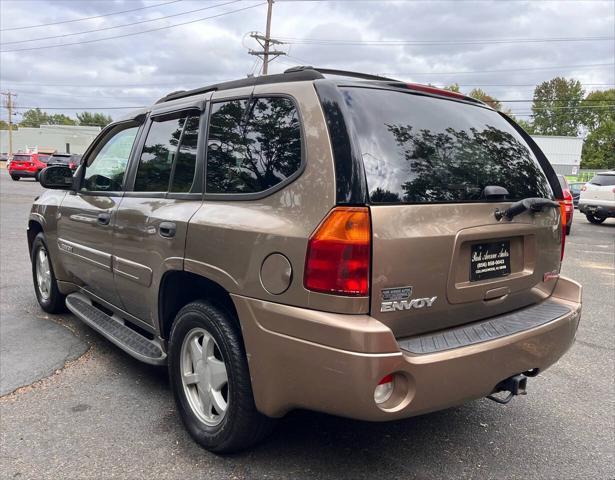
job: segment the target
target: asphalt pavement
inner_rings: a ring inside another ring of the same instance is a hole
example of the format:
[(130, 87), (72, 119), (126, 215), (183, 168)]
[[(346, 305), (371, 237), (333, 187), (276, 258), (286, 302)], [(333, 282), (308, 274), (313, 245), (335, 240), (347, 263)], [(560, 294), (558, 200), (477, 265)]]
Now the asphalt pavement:
[(32, 181), (11, 182), (4, 169), (0, 173), (0, 388), (4, 396), (0, 397), (0, 478), (198, 479), (290, 478), (519, 479), (615, 479), (615, 220), (592, 226), (576, 211), (572, 233), (567, 242), (563, 273), (584, 285), (584, 308), (575, 346), (555, 365), (528, 383), (528, 395), (503, 406), (485, 399), (436, 413), (390, 423), (365, 423), (305, 411), (294, 412), (282, 419), (268, 441), (250, 451), (230, 456), (217, 456), (198, 447), (189, 437), (176, 414), (165, 370), (137, 362), (70, 315), (47, 316), (38, 307), (34, 296), (24, 230), (30, 203), (42, 188)]

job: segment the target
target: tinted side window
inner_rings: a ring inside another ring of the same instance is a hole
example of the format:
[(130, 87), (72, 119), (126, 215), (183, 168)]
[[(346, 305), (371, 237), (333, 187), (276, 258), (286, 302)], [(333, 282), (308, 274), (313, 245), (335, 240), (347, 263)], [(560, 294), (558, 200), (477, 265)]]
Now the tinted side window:
[(134, 191), (160, 192), (166, 192), (168, 189), (172, 166), (176, 155), (185, 120), (185, 117), (161, 121), (154, 120), (151, 124), (140, 158), (135, 181)]
[(371, 203), (417, 203), (482, 201), (484, 188), (489, 185), (497, 185), (507, 188), (510, 201), (530, 197), (552, 197), (552, 192), (545, 175), (529, 147), (515, 129), (494, 111), (465, 103), (395, 91), (369, 88), (345, 88), (343, 94), (356, 128), (363, 158)]
[(213, 104), (210, 122), (207, 155), (207, 176), (206, 189), (207, 193), (252, 193), (264, 191), (280, 183), (297, 171), (301, 164), (301, 131), (298, 113), (294, 104), (290, 99), (279, 97), (253, 99), (250, 103), (246, 100), (235, 100)]
[(135, 126), (131, 127), (120, 126), (108, 133), (108, 137), (102, 142), (88, 159), (82, 186), (82, 190), (91, 191), (118, 191), (122, 189), (122, 184), (128, 161), (139, 127)]
[(187, 118), (185, 124), (177, 157), (172, 179), (171, 192), (185, 193), (190, 192), (202, 192), (202, 185), (194, 185), (194, 180), (197, 156), (197, 150), (200, 116), (194, 115)]

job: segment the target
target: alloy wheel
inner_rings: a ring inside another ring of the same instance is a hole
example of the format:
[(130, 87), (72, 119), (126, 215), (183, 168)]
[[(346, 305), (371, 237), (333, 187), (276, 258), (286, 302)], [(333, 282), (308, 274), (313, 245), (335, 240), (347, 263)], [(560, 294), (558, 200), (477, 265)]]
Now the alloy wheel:
[(204, 424), (211, 426), (217, 425), (223, 420), (228, 408), (229, 390), (227, 369), (219, 347), (212, 335), (203, 328), (193, 328), (185, 337), (183, 341), (180, 356), (180, 365), (182, 382), (184, 393), (193, 412)]

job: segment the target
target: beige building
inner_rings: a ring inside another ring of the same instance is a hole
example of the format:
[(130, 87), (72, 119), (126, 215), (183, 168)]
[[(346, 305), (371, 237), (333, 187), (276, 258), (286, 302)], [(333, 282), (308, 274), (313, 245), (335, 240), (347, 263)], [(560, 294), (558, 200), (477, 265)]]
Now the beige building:
[[(37, 148), (44, 151), (51, 151), (66, 152), (82, 154), (100, 131), (101, 127), (61, 125), (43, 125), (39, 128), (20, 127), (13, 132), (13, 153)], [(5, 153), (9, 151), (8, 130), (0, 130), (0, 152)]]

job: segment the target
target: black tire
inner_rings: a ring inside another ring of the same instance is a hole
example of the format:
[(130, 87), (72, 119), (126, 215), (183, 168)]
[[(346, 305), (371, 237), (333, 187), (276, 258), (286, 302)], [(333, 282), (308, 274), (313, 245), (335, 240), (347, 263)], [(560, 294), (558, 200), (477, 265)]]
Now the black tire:
[(599, 217), (588, 213), (587, 215), (586, 213), (586, 217), (589, 222), (595, 224), (602, 224), (606, 219), (606, 217)]
[[(36, 296), (39, 304), (43, 310), (49, 313), (59, 313), (66, 312), (65, 299), (65, 295), (61, 294), (58, 288), (57, 283), (44, 235), (41, 231), (35, 238), (32, 246), (31, 255), (33, 283)], [(37, 279), (37, 263), (36, 259), (41, 249), (44, 249), (48, 257), (49, 271), (51, 279), (50, 283), (49, 294), (46, 295), (41, 292)]]
[(572, 224), (570, 224), (566, 226), (566, 234), (567, 236), (570, 235), (571, 231)]
[(15, 181), (19, 181), (20, 179), (20, 177), (15, 175), (11, 175), (12, 180)]
[[(274, 419), (264, 416), (256, 410), (252, 389), (246, 354), (239, 328), (234, 318), (224, 310), (205, 301), (197, 301), (184, 306), (177, 315), (170, 335), (169, 348), (169, 375), (177, 407), (184, 425), (195, 441), (208, 450), (218, 453), (230, 453), (247, 448), (259, 442), (269, 434), (275, 423)], [(199, 418), (191, 406), (183, 385), (181, 367), (182, 344), (186, 338), (194, 329), (203, 329), (214, 338), (225, 365), (228, 379), (227, 396), (227, 409), (220, 423), (213, 426), (206, 423)]]

